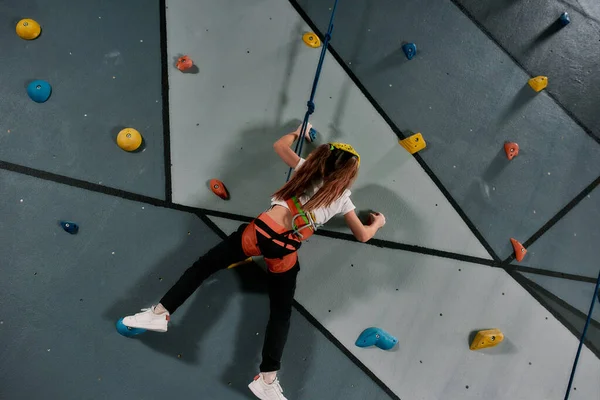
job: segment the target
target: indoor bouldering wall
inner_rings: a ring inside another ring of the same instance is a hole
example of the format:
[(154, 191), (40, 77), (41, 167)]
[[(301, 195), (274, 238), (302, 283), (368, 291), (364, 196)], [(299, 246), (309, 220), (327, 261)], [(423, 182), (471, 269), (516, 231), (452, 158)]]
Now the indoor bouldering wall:
[[(426, 0), (339, 0), (331, 45), (326, 53), (310, 121), (317, 131), (317, 143), (305, 145), (304, 156), (318, 144), (334, 141), (350, 142), (361, 154), (361, 170), (351, 194), (361, 216), (372, 210), (386, 214), (388, 224), (368, 243), (358, 243), (339, 217), (319, 230), (300, 250), (301, 265), (289, 339), (279, 377), (288, 399), (563, 399), (598, 275), (600, 153), (596, 104), (599, 97), (598, 7), (590, 1)], [(155, 302), (194, 260), (235, 229), (269, 207), (269, 196), (285, 182), (288, 170), (272, 150), (273, 142), (302, 123), (321, 50), (304, 44), (302, 34), (312, 31), (323, 40), (334, 1), (298, 0), (191, 0), (89, 4), (4, 1), (0, 11), (4, 44), (0, 81), (6, 90), (0, 104), (6, 115), (0, 122), (0, 252), (3, 256), (0, 307), (0, 398), (175, 398), (249, 399), (247, 385), (257, 371), (269, 305), (260, 260), (215, 275), (173, 316), (169, 331), (126, 338), (116, 332), (115, 321)], [(569, 399), (592, 399), (600, 394), (600, 307), (596, 303)], [(357, 346), (357, 337), (368, 327), (378, 327), (399, 340), (391, 350)], [(475, 331), (500, 328), (505, 338), (497, 347), (476, 351), (469, 350)], [(38, 78), (52, 84), (49, 100), (38, 104), (28, 97), (27, 85)], [(125, 127), (138, 129), (144, 142), (138, 150), (127, 152), (116, 135)], [(24, 41), (14, 28), (25, 17), (41, 24), (41, 36)], [(428, 146), (413, 156), (397, 142), (418, 131)], [(210, 179), (223, 180), (232, 198), (225, 202), (209, 190)], [(548, 75), (549, 86), (537, 93), (526, 82), (535, 75)], [(528, 250), (522, 261), (516, 260), (510, 238), (516, 238)], [(519, 155), (509, 160), (503, 147), (506, 141), (519, 143)], [(414, 41), (418, 52), (409, 60), (401, 45)], [(77, 222), (80, 231), (69, 235), (59, 221)], [(572, 23), (558, 29), (555, 20), (567, 10)]]

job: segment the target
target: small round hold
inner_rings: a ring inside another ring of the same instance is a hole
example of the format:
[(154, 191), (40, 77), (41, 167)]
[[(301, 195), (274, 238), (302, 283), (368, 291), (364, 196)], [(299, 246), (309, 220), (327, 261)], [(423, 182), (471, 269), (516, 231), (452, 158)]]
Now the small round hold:
[(27, 92), (29, 96), (33, 101), (38, 103), (42, 103), (46, 102), (49, 98), (51, 94), (52, 90), (51, 85), (47, 81), (41, 80), (35, 80), (30, 83), (27, 87)]
[(16, 28), (16, 32), (19, 37), (26, 40), (34, 40), (40, 35), (41, 31), (41, 27), (38, 22), (32, 19), (22, 19), (17, 23)]
[(317, 48), (321, 46), (321, 41), (317, 35), (312, 32), (308, 32), (303, 35), (303, 40), (306, 45), (313, 48)]
[(408, 60), (410, 60), (415, 56), (417, 52), (417, 48), (415, 43), (405, 43), (402, 47), (402, 49), (406, 56)]
[(122, 318), (117, 321), (116, 326), (118, 333), (126, 337), (133, 337), (143, 333), (147, 331), (145, 329), (137, 328), (133, 328), (126, 326), (123, 322), (123, 318)]
[(568, 13), (566, 12), (560, 15), (559, 22), (563, 27), (569, 24), (570, 22), (570, 17)]
[(125, 128), (118, 133), (117, 139), (117, 143), (120, 148), (126, 151), (130, 152), (134, 151), (138, 149), (142, 143), (142, 137), (140, 133), (136, 129), (132, 128)]
[(189, 56), (185, 55), (178, 59), (176, 66), (180, 71), (184, 71), (189, 69), (193, 67), (193, 62), (191, 58)]

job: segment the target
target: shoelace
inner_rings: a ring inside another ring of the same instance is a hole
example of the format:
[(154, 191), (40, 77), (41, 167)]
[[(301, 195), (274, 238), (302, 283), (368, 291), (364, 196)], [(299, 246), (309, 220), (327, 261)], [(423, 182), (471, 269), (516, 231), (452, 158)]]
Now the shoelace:
[(283, 390), (279, 382), (278, 378), (275, 378), (275, 379), (271, 385), (272, 385), (278, 389), (279, 391), (279, 392), (283, 393)]

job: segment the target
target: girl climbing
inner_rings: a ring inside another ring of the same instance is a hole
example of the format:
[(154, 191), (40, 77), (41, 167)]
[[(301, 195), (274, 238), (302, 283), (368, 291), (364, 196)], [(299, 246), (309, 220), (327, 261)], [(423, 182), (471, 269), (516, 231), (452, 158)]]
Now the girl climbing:
[[(259, 374), (249, 385), (250, 390), (261, 400), (286, 400), (276, 375), (281, 366), (282, 354), (288, 335), (297, 275), (300, 269), (297, 252), (303, 242), (335, 215), (342, 214), (355, 237), (362, 242), (370, 240), (385, 223), (384, 215), (378, 213), (372, 214), (369, 225), (364, 225), (357, 216), (348, 190), (356, 178), (360, 163), (360, 155), (348, 144), (332, 143), (319, 146), (305, 159), (300, 158), (290, 147), (300, 136), (300, 126), (297, 130), (282, 137), (274, 145), (275, 151), (287, 165), (295, 171), (293, 178), (273, 195), (270, 209), (260, 215), (249, 224), (242, 224), (237, 231), (197, 260), (164, 296), (158, 305), (123, 319), (123, 324), (132, 328), (139, 328), (165, 333), (171, 316), (209, 276), (249, 257), (262, 255), (268, 268), (266, 277), (270, 303), (270, 315), (266, 331)], [(309, 141), (310, 123), (304, 137)]]

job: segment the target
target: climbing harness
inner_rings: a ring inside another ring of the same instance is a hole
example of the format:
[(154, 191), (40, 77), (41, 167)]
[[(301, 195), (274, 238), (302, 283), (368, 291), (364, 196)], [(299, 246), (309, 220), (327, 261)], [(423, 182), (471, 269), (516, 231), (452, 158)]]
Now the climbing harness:
[(571, 387), (574, 379), (575, 373), (579, 358), (588, 328), (591, 320), (594, 307), (596, 300), (600, 301), (600, 291), (599, 293), (600, 285), (600, 270), (599, 273), (596, 284), (589, 311), (587, 317), (585, 325), (581, 335), (579, 344), (578, 348), (572, 369), (566, 393), (564, 399), (568, 400), (570, 393)]
[[(310, 98), (307, 103), (308, 108), (304, 118), (302, 126), (300, 131), (301, 133), (300, 137), (296, 144), (295, 153), (299, 155), (301, 154), (303, 145), (305, 138), (305, 133), (307, 128), (310, 115), (314, 112), (315, 108), (314, 99), (324, 60), (333, 29), (333, 22), (338, 2), (338, 0), (336, 0), (332, 9), (328, 30), (324, 38), (324, 42), (312, 87)], [(286, 182), (290, 179), (292, 171), (290, 167)]]
[[(302, 208), (300, 201), (295, 196), (286, 201), (288, 207), (292, 213), (292, 230), (291, 232), (301, 240), (305, 240), (317, 231), (317, 226), (313, 212), (306, 213)], [(307, 228), (311, 230), (307, 233), (301, 233), (300, 231), (307, 229)], [(302, 225), (297, 224), (297, 219), (301, 219)]]

